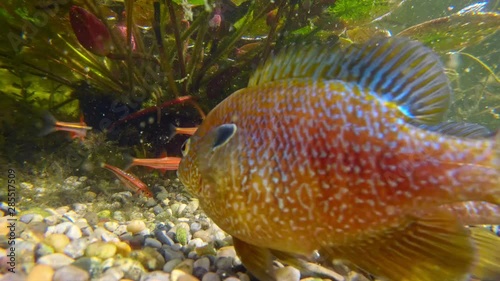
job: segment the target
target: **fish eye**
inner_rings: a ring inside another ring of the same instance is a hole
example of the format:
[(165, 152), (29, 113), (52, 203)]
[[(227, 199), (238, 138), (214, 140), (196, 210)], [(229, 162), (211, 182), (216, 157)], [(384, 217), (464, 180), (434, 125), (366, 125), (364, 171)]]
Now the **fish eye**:
[(190, 141), (190, 139), (188, 139), (182, 144), (181, 148), (181, 152), (183, 156), (186, 156), (189, 151)]

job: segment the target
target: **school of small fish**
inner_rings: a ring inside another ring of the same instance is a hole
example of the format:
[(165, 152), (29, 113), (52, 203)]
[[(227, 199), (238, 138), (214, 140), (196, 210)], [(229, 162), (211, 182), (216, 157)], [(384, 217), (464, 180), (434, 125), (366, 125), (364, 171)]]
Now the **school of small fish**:
[(236, 250), (247, 269), (261, 281), (276, 280), (273, 258), (300, 267), (317, 253), (325, 266), (341, 261), (384, 280), (403, 281), (466, 280), (471, 276), (484, 280), (500, 280), (500, 238), (480, 228), (465, 227), (466, 222), (499, 224), (500, 186), (500, 151), (497, 137), (478, 132), (476, 125), (444, 123), (452, 95), (448, 80), (437, 55), (420, 43), (402, 38), (376, 38), (362, 45), (353, 45), (344, 50), (323, 46), (289, 48), (264, 64), (252, 77), (247, 87), (232, 94), (209, 113), (192, 137), (184, 145), (178, 175), (187, 190), (200, 200), (200, 206), (215, 223), (232, 236)]

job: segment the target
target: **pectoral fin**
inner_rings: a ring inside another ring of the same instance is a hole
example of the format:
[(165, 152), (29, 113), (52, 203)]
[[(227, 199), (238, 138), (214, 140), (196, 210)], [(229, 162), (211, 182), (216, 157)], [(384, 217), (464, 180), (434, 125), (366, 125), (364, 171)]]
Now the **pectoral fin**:
[(235, 249), (243, 264), (250, 272), (250, 273), (256, 277), (261, 281), (276, 281), (275, 273), (273, 266), (273, 256), (270, 250), (266, 248), (264, 248), (249, 244), (233, 236), (233, 242)]
[(409, 216), (406, 222), (400, 226), (349, 243), (334, 247), (325, 248), (320, 251), (321, 255), (326, 256), (329, 260), (336, 259), (347, 260), (374, 275), (393, 281), (406, 281), (465, 280), (473, 268), (475, 257), (475, 247), (469, 231), (448, 211), (438, 211), (431, 214), (417, 217)]
[(343, 276), (331, 270), (314, 263), (308, 262), (302, 257), (297, 255), (280, 251), (271, 250), (272, 253), (277, 259), (300, 270), (303, 274), (317, 277), (328, 278), (332, 280), (340, 281), (344, 281), (345, 279)]

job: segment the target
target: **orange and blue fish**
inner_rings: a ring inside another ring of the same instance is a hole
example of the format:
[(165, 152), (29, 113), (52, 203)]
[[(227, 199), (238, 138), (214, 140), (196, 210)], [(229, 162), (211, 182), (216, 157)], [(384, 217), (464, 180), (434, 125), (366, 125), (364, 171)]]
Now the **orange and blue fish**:
[(492, 280), (500, 280), (500, 239), (464, 226), (452, 205), (468, 202), (484, 202), (496, 206), (500, 204), (500, 154), (498, 137), (480, 138), (465, 136), (476, 129), (453, 129), (453, 124), (443, 126), (452, 98), (451, 87), (438, 56), (420, 43), (402, 38), (378, 38), (361, 45), (353, 45), (343, 50), (325, 46), (294, 47), (282, 52), (259, 68), (250, 80), (248, 87), (235, 92), (214, 108), (182, 147), (183, 157), (177, 174), (189, 192), (199, 198), (200, 205), (218, 226), (233, 236), (234, 246), (248, 270), (261, 281), (277, 280), (271, 261), (275, 258), (291, 262), (310, 259), (316, 252), (325, 262), (343, 261), (385, 280), (402, 281), (466, 280), (470, 276)]

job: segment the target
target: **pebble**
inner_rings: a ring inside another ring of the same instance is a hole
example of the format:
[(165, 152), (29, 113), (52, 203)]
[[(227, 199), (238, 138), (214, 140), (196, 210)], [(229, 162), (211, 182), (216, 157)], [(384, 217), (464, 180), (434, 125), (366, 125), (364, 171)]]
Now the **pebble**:
[(219, 275), (214, 272), (209, 272), (207, 273), (203, 276), (202, 281), (221, 281), (220, 277), (219, 276)]
[(85, 250), (85, 256), (90, 257), (96, 257), (104, 260), (112, 257), (116, 254), (117, 250), (117, 248), (115, 244), (103, 242), (98, 241), (89, 245), (88, 246)]
[(115, 211), (113, 214), (112, 218), (117, 221), (120, 222), (124, 222), (125, 220), (123, 213), (124, 212), (119, 211)]
[(75, 212), (75, 211), (71, 210), (69, 211), (62, 216), (64, 219), (69, 221), (73, 223), (76, 221), (79, 215)]
[(231, 270), (233, 266), (234, 258), (232, 257), (219, 257), (215, 262), (216, 268), (225, 271), (229, 271)]
[(94, 231), (93, 235), (96, 239), (101, 240), (105, 242), (119, 242), (120, 240), (117, 235), (101, 227), (97, 227)]
[(47, 225), (52, 226), (56, 225), (59, 221), (59, 217), (55, 215), (51, 215), (46, 217), (45, 216), (44, 221)]
[(201, 258), (195, 261), (193, 265), (194, 268), (203, 268), (209, 271), (210, 265), (210, 260), (206, 257), (201, 257)]
[(54, 273), (54, 269), (51, 266), (43, 264), (36, 264), (32, 269), (28, 275), (26, 279), (26, 281), (52, 281)]
[(64, 249), (64, 253), (70, 257), (75, 258), (75, 259), (83, 256), (85, 252), (85, 250), (89, 244), (89, 241), (86, 239), (78, 239), (70, 242)]
[(42, 215), (34, 213), (29, 213), (31, 214), (26, 214), (21, 216), (19, 220), (24, 223), (29, 224), (27, 223), (38, 222), (42, 222), (44, 218), (43, 217)]
[(124, 274), (122, 270), (117, 267), (111, 267), (105, 271), (101, 277), (94, 281), (117, 281), (121, 280), (124, 276)]
[(174, 269), (170, 275), (171, 281), (199, 281), (199, 279), (183, 271), (178, 269)]
[(187, 204), (181, 203), (179, 206), (179, 207), (177, 211), (177, 216), (180, 217), (184, 215), (187, 207)]
[(155, 215), (157, 215), (165, 211), (164, 210), (160, 205), (159, 205), (157, 205), (153, 207), (153, 211)]
[(295, 268), (290, 266), (286, 266), (286, 267), (276, 269), (276, 280), (279, 281), (299, 281), (300, 279), (300, 272), (299, 270)]
[(180, 251), (175, 250), (170, 247), (166, 247), (164, 246), (159, 250), (162, 254), (166, 262), (167, 261), (178, 258), (181, 259), (185, 258), (184, 257), (184, 254)]
[(65, 234), (70, 240), (74, 240), (79, 238), (82, 237), (82, 233), (79, 227), (74, 224), (71, 222), (63, 222), (56, 225), (47, 227), (46, 236), (50, 234), (56, 233), (57, 234)]
[(204, 277), (203, 276), (208, 272), (206, 269), (199, 267), (195, 268), (194, 267), (192, 275), (200, 279)]
[(109, 210), (103, 210), (97, 213), (97, 218), (100, 219), (109, 219), (111, 216), (111, 211)]
[(225, 278), (224, 281), (241, 281), (239, 278), (231, 276), (232, 277)]
[(123, 271), (124, 275), (124, 278), (133, 279), (131, 280), (136, 280), (140, 279), (140, 277), (145, 271), (144, 267), (142, 266), (140, 262), (133, 260), (129, 258), (123, 258), (114, 261), (113, 266), (115, 266), (119, 268)]
[(199, 200), (194, 198), (188, 203), (188, 204), (186, 208), (186, 212), (191, 214), (195, 212), (199, 207)]
[(128, 257), (131, 252), (132, 251), (130, 245), (124, 242), (120, 241), (121, 242), (116, 242), (115, 244), (117, 248), (117, 254), (121, 255), (123, 257)]
[(72, 222), (62, 222), (58, 224), (57, 225), (48, 227), (46, 235), (47, 234), (57, 233), (60, 234), (64, 234), (67, 230), (72, 224)]
[(196, 251), (190, 251), (187, 256), (190, 259), (197, 260), (199, 256)]
[(163, 271), (169, 273), (173, 271), (176, 267), (178, 265), (182, 262), (182, 259), (173, 259), (164, 264)]
[(203, 247), (207, 245), (207, 242), (206, 242), (199, 238), (195, 238), (191, 240), (190, 240), (188, 244), (189, 247), (194, 248), (198, 248)]
[(193, 234), (193, 238), (199, 238), (204, 241), (207, 242), (211, 242), (213, 240), (212, 236), (209, 231), (205, 230), (202, 230), (198, 231)]
[(74, 224), (72, 224), (67, 230), (65, 233), (65, 234), (70, 240), (74, 240), (78, 239), (82, 237), (82, 232), (80, 228)]
[(59, 253), (55, 253), (53, 254), (47, 255), (42, 257), (38, 259), (37, 263), (40, 264), (50, 265), (51, 266), (55, 269), (57, 269), (70, 264), (74, 262), (74, 259), (63, 254)]
[(52, 247), (55, 251), (55, 252), (62, 253), (64, 252), (64, 248), (70, 243), (70, 240), (66, 235), (58, 233), (54, 233), (49, 235), (44, 239), (45, 244), (46, 244)]
[(12, 273), (9, 272), (2, 276), (0, 274), (0, 281), (25, 281), (25, 277), (24, 273), (18, 273), (20, 272)]
[(157, 249), (162, 247), (162, 243), (156, 239), (147, 237), (144, 242), (144, 246), (148, 247), (157, 248)]
[(76, 203), (75, 202), (72, 206), (72, 208), (76, 213), (82, 215), (80, 214), (84, 214), (88, 207), (86, 204)]
[(72, 265), (68, 265), (62, 267), (57, 270), (56, 271), (53, 277), (52, 281), (86, 281), (90, 280), (90, 276), (88, 272), (78, 267)]
[(243, 281), (251, 281), (251, 279), (249, 275), (245, 273), (238, 272), (237, 274), (240, 280)]
[(181, 263), (176, 266), (176, 269), (182, 270), (187, 273), (192, 274), (193, 272), (193, 268), (194, 260), (190, 259), (186, 259), (181, 262)]
[(127, 226), (127, 231), (131, 232), (132, 234), (136, 234), (146, 229), (146, 225), (145, 225), (144, 221), (140, 220), (132, 220)]
[(155, 233), (155, 236), (161, 243), (166, 245), (171, 246), (175, 243), (172, 238), (170, 238), (167, 234), (165, 230), (155, 230), (154, 235)]
[(112, 232), (114, 232), (119, 226), (119, 224), (118, 223), (114, 221), (109, 221), (111, 222), (105, 222), (104, 224), (104, 228), (109, 231)]
[(197, 222), (192, 222), (194, 223), (191, 223), (190, 227), (190, 231), (193, 235), (196, 232), (201, 230), (202, 228), (201, 223)]
[(34, 251), (35, 257), (37, 260), (41, 257), (52, 254), (54, 253), (54, 249), (50, 246), (44, 243), (38, 243), (35, 247)]
[(155, 199), (153, 198), (147, 198), (149, 199), (145, 202), (147, 203), (145, 204), (147, 208), (151, 208), (157, 205), (157, 203)]
[(165, 263), (165, 259), (163, 257), (156, 249), (148, 247), (145, 247), (145, 248), (138, 250), (133, 251), (130, 256), (133, 259), (138, 261), (149, 271), (162, 269)]
[(236, 252), (234, 246), (224, 246), (226, 247), (221, 247), (217, 252), (217, 257), (230, 257), (235, 258), (236, 256)]
[(112, 232), (115, 234), (119, 236), (124, 234), (128, 233), (127, 229), (127, 225), (120, 225)]
[(82, 257), (75, 261), (72, 265), (80, 268), (89, 273), (91, 278), (95, 278), (100, 276), (103, 270), (100, 259), (94, 257), (90, 258), (86, 257)]
[(141, 281), (170, 281), (170, 274), (162, 271), (153, 271), (149, 273), (146, 276), (141, 278)]

